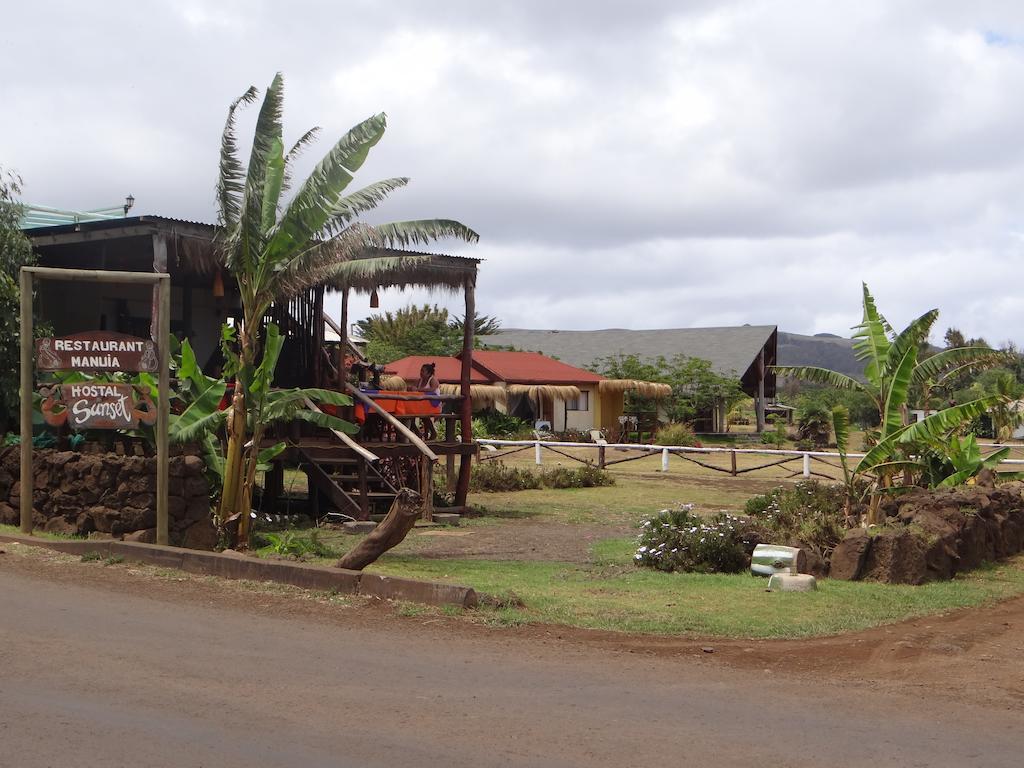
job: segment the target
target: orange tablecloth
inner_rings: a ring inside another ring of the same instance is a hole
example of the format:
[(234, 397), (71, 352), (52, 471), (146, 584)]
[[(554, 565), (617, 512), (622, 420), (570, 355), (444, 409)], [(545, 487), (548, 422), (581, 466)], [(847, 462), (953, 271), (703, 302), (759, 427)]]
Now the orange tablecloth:
[[(386, 395), (396, 395), (409, 396), (417, 394), (412, 392), (381, 390), (368, 390), (364, 392), (369, 396), (384, 410), (397, 416), (432, 416), (441, 414), (441, 400), (426, 399), (422, 400), (395, 400), (387, 399)], [(367, 408), (363, 403), (357, 401), (355, 405), (355, 418), (360, 423), (365, 423)]]

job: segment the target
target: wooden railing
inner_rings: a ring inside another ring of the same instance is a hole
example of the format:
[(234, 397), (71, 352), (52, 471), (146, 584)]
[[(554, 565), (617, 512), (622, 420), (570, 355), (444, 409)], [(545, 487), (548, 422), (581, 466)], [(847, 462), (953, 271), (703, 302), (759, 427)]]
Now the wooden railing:
[[(533, 448), (534, 463), (539, 466), (543, 464), (543, 453), (546, 451), (583, 464), (595, 464), (601, 468), (657, 456), (661, 458), (661, 472), (670, 472), (670, 456), (711, 470), (735, 476), (779, 466), (800, 462), (800, 469), (791, 475), (807, 478), (814, 476), (830, 479), (836, 479), (833, 475), (815, 471), (814, 462), (841, 471), (841, 454), (834, 452), (755, 448), (707, 447), (634, 444), (609, 444), (536, 440), (508, 440), (478, 439), (476, 444), (497, 449), (491, 453), (481, 453), (479, 461), (495, 460)], [(738, 456), (769, 456), (769, 461), (753, 466), (738, 466)], [(696, 458), (702, 456), (724, 455), (729, 457), (729, 466), (718, 466)], [(636, 454), (610, 460), (607, 455), (608, 449)], [(592, 452), (593, 460), (574, 455), (567, 451), (581, 449)], [(865, 453), (845, 453), (851, 468)], [(1018, 466), (1024, 464), (1024, 459), (1004, 459), (999, 465)]]

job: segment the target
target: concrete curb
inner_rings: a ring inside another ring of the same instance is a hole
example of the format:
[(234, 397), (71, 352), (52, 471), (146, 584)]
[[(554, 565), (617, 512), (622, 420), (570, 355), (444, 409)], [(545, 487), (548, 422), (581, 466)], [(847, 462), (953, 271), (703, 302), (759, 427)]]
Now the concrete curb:
[(126, 560), (181, 570), (194, 574), (287, 584), (307, 589), (439, 605), (454, 605), (466, 608), (477, 607), (478, 596), (473, 588), (443, 583), (422, 581), (312, 565), (261, 560), (236, 554), (228, 554), (116, 540), (72, 540), (46, 539), (17, 535), (0, 535), (0, 541), (28, 545), (79, 556), (93, 552), (105, 556), (123, 556)]

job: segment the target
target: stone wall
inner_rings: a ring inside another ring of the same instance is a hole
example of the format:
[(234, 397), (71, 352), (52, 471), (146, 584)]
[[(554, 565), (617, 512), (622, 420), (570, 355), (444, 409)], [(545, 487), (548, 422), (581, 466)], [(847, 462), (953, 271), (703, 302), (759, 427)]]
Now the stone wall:
[(1007, 482), (994, 487), (972, 486), (946, 490), (917, 489), (887, 501), (884, 507), (888, 524), (871, 530), (855, 529), (849, 532), (832, 553), (829, 575), (833, 578), (875, 580), (891, 583), (920, 584), (928, 581), (950, 579), (958, 573), (975, 568), (985, 562), (998, 560), (1024, 551), (1024, 482)]
[[(95, 533), (144, 541), (155, 539), (156, 511), (156, 459), (150, 457), (79, 453), (70, 451), (38, 450), (34, 453), (33, 525), (48, 532), (85, 536)], [(204, 461), (195, 455), (178, 455), (169, 460), (169, 528), (171, 544), (209, 550), (217, 542), (210, 515), (209, 486), (204, 474)], [(19, 447), (0, 448), (0, 523), (18, 524), (20, 517), (20, 460)]]

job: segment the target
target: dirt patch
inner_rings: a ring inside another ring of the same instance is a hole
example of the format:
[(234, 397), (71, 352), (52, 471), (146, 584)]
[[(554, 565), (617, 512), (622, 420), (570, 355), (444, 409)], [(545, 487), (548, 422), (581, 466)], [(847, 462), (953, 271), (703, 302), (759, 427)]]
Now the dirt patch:
[(461, 530), (448, 532), (432, 531), (414, 532), (409, 536), (411, 549), (419, 556), (428, 558), (547, 561), (586, 563), (591, 560), (590, 548), (600, 540), (635, 535), (634, 528), (602, 525), (570, 524), (530, 520), (510, 520), (494, 525), (480, 525)]

